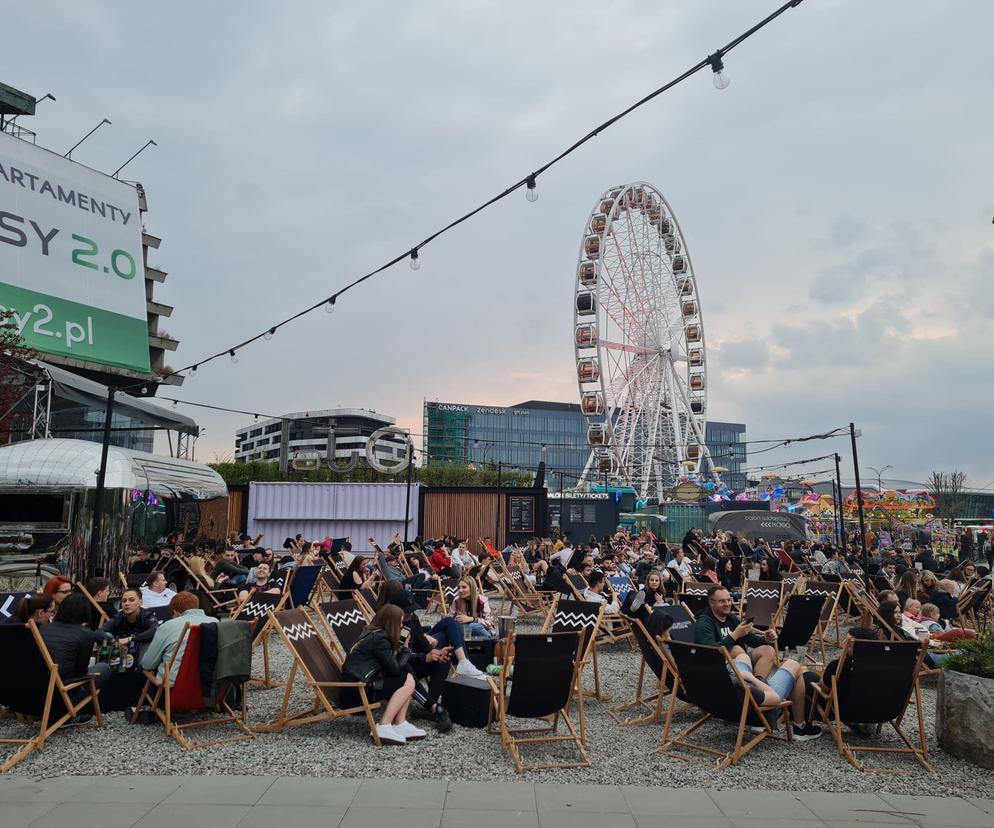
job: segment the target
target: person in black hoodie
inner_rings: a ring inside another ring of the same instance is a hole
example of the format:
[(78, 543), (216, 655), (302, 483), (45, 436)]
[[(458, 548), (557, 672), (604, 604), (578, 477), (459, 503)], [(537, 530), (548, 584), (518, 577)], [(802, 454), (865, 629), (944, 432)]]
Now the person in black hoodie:
[(366, 684), (374, 698), (386, 702), (380, 721), (376, 728), (380, 742), (387, 744), (402, 744), (424, 738), (427, 734), (407, 721), (408, 710), (415, 686), (414, 677), (405, 666), (411, 654), (408, 645), (410, 636), (401, 636), (404, 611), (394, 604), (387, 604), (378, 610), (348, 654), (343, 667), (343, 675), (346, 681), (358, 681)]
[(112, 634), (118, 641), (121, 648), (126, 648), (133, 641), (140, 646), (146, 644), (151, 641), (158, 626), (158, 621), (155, 615), (142, 607), (142, 598), (140, 590), (135, 588), (128, 588), (122, 593), (121, 602), (121, 610), (115, 614), (103, 625), (102, 630)]
[[(102, 662), (87, 668), (95, 644), (113, 640), (113, 635), (103, 631), (93, 631), (84, 626), (89, 621), (91, 605), (84, 595), (78, 593), (67, 596), (60, 605), (53, 621), (38, 629), (53, 661), (58, 667), (60, 676), (65, 683), (93, 674), (96, 678), (96, 686), (98, 690), (105, 684), (110, 675), (110, 665)], [(70, 692), (70, 696), (76, 701), (87, 692), (85, 685)], [(82, 723), (92, 718), (91, 712), (76, 716), (76, 723)]]

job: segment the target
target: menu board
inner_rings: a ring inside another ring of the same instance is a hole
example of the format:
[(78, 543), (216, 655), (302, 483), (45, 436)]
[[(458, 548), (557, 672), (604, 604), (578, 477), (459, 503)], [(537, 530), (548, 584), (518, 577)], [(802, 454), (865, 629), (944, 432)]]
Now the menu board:
[(530, 496), (509, 496), (510, 519), (509, 532), (525, 532), (530, 533), (534, 532), (535, 518), (534, 512), (535, 508), (535, 498)]

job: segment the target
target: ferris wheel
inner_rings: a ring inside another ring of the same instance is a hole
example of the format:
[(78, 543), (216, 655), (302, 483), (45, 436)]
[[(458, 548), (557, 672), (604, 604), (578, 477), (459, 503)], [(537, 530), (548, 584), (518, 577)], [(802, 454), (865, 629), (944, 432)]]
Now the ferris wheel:
[(578, 260), (574, 305), (574, 341), (581, 410), (587, 421), (587, 438), (592, 450), (580, 480), (581, 488), (602, 480), (633, 487), (639, 498), (662, 497), (682, 480), (715, 475), (706, 444), (707, 374), (704, 328), (696, 282), (686, 244), (670, 205), (656, 188), (642, 181), (611, 188), (597, 200), (585, 227)]

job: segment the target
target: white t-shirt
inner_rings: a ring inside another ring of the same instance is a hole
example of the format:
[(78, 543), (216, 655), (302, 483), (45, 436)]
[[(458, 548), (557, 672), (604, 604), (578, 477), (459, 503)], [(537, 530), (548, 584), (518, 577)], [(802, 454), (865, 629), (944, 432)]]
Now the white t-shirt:
[(167, 606), (176, 593), (167, 587), (160, 593), (157, 593), (144, 586), (141, 588), (143, 608), (154, 608)]
[(678, 564), (675, 558), (668, 564), (668, 567), (676, 570), (683, 576), (691, 575), (693, 571), (690, 560), (685, 556), (682, 561)]
[(550, 556), (550, 560), (558, 560), (561, 564), (563, 568), (567, 567), (571, 558), (572, 558), (574, 551), (571, 547), (566, 546), (558, 552)]
[(602, 594), (594, 592), (587, 588), (583, 593), (585, 600), (592, 602), (605, 603), (606, 605), (605, 611), (609, 614), (618, 614), (620, 611), (617, 605), (613, 603), (609, 603), (607, 598)]

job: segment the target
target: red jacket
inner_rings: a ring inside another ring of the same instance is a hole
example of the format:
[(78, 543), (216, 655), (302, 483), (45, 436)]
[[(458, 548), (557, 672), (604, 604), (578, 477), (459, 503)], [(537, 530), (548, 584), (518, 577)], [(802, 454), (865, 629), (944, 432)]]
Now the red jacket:
[(451, 558), (441, 547), (437, 547), (429, 558), (429, 562), (435, 572), (439, 573), (451, 566)]

